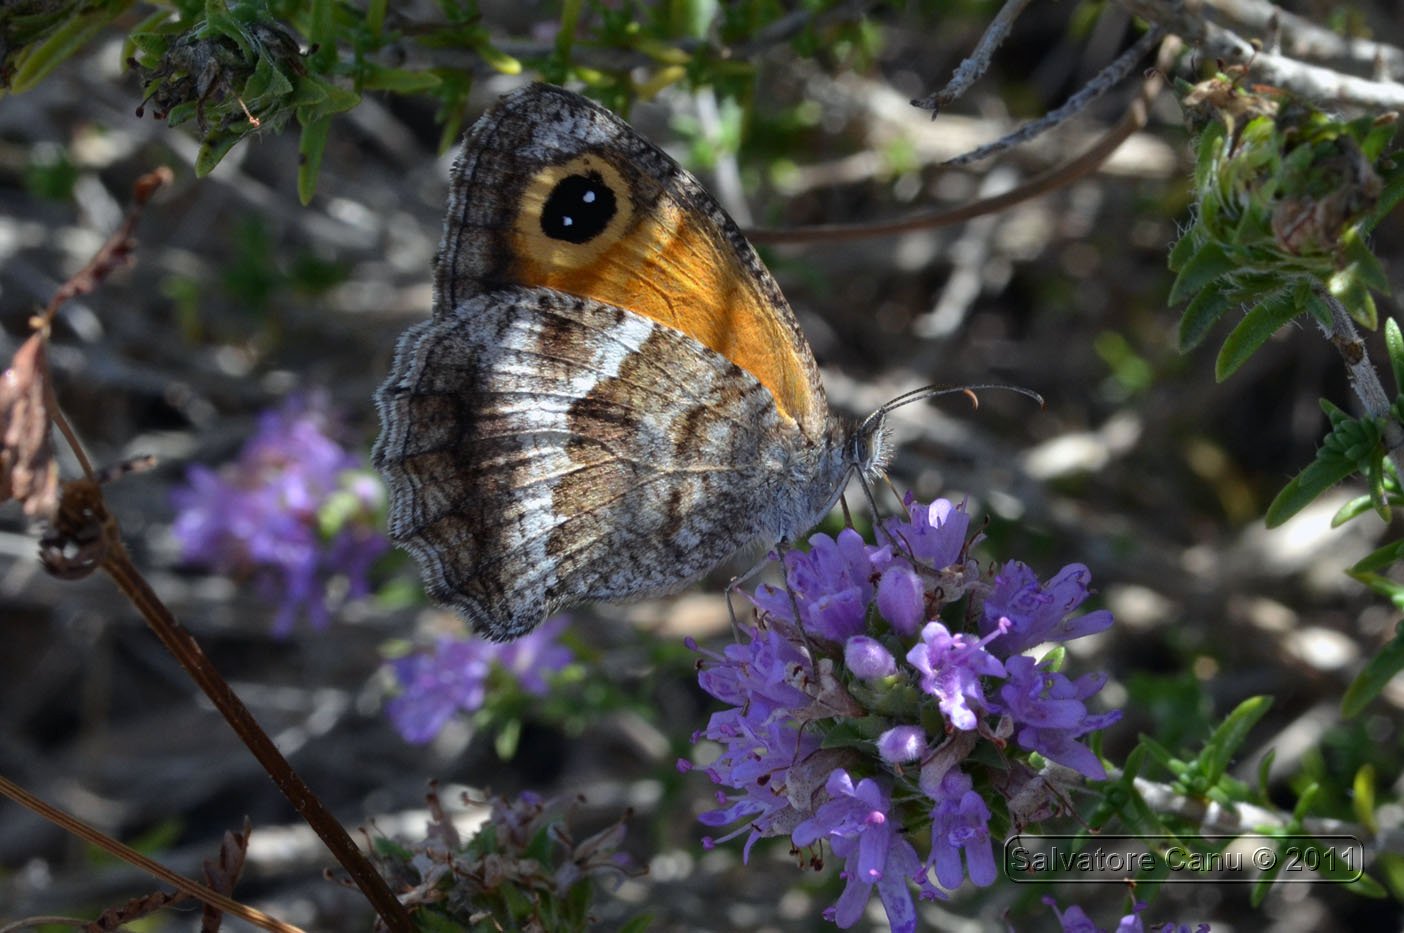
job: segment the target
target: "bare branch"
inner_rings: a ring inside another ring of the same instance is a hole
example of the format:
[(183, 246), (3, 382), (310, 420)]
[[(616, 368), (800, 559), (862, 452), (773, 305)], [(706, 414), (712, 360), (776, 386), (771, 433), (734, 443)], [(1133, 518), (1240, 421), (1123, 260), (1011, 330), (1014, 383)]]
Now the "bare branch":
[(308, 823), (358, 886), (385, 926), (395, 933), (410, 933), (415, 927), (403, 905), (325, 805), (304, 782), (206, 655), (197, 640), (175, 617), (133, 563), (96, 484), (80, 480), (66, 484), (60, 508), (61, 514), (71, 498), (80, 504), (73, 507), (101, 525), (105, 547), (100, 558), (102, 568), (145, 619), (155, 635), (205, 693), (302, 818)]
[(1209, 22), (1180, 0), (1118, 0), (1131, 13), (1162, 26), (1207, 57), (1218, 59), (1229, 65), (1248, 64), (1251, 72), (1261, 80), (1317, 102), (1340, 105), (1353, 105), (1380, 110), (1404, 110), (1404, 84), (1387, 80), (1374, 81), (1343, 74), (1324, 67), (1307, 64), (1271, 51), (1255, 49), (1251, 43), (1232, 31)]
[(135, 247), (135, 229), (147, 202), (161, 187), (170, 183), (174, 176), (169, 167), (162, 166), (143, 175), (134, 183), (132, 202), (121, 224), (106, 240), (85, 266), (67, 280), (55, 293), (41, 315), (37, 326), (47, 328), (62, 305), (73, 298), (91, 293), (108, 275), (128, 262)]
[(1376, 852), (1398, 854), (1404, 851), (1404, 838), (1397, 828), (1382, 827), (1374, 832), (1363, 826), (1329, 818), (1306, 818), (1298, 825), (1291, 815), (1271, 810), (1246, 802), (1225, 805), (1209, 800), (1187, 797), (1162, 784), (1137, 777), (1134, 782), (1136, 789), (1156, 813), (1173, 815), (1195, 821), (1200, 834), (1241, 834), (1283, 829), (1300, 825), (1301, 831), (1313, 835), (1349, 835), (1361, 840)]
[(1340, 354), (1346, 366), (1350, 383), (1365, 410), (1366, 415), (1381, 422), (1386, 451), (1399, 474), (1404, 477), (1404, 429), (1394, 417), (1390, 417), (1392, 402), (1379, 380), (1375, 368), (1347, 310), (1339, 300), (1323, 288), (1317, 288), (1318, 294), (1331, 310), (1332, 326), (1329, 330), (1323, 326), (1322, 331)]
[(5, 777), (0, 776), (0, 793), (88, 843), (134, 866), (171, 885), (184, 894), (207, 904), (216, 905), (222, 910), (260, 928), (281, 933), (303, 933), (300, 929), (233, 900), (224, 894), (189, 880), (117, 840), (98, 831), (83, 821), (35, 796)]
[(1128, 138), (1145, 126), (1150, 103), (1164, 86), (1159, 72), (1153, 72), (1146, 79), (1140, 91), (1118, 123), (1082, 154), (1002, 194), (953, 208), (919, 212), (900, 219), (870, 223), (830, 224), (787, 229), (751, 229), (744, 232), (755, 243), (798, 243), (855, 239), (890, 235), (951, 225), (999, 211), (1066, 185), (1093, 172)]
[(1370, 68), (1383, 67), (1383, 77), (1404, 76), (1404, 51), (1398, 47), (1365, 39), (1343, 37), (1301, 16), (1289, 12), (1266, 0), (1205, 0), (1208, 6), (1233, 23), (1251, 32), (1266, 34), (1275, 29), (1279, 31), (1283, 51), (1288, 55), (1309, 60), (1359, 64)]
[(944, 163), (951, 166), (961, 166), (987, 157), (1032, 139), (1053, 128), (1080, 112), (1128, 75), (1144, 55), (1152, 49), (1164, 35), (1163, 27), (1155, 25), (1118, 58), (1095, 76), (1063, 105), (1038, 119), (1027, 123), (1001, 138)]
[(945, 87), (919, 100), (913, 100), (912, 104), (921, 109), (930, 110), (934, 118), (942, 107), (957, 99), (977, 80), (984, 74), (995, 51), (1008, 35), (1015, 21), (1031, 0), (1006, 0), (1004, 5), (986, 30), (974, 51), (958, 67)]

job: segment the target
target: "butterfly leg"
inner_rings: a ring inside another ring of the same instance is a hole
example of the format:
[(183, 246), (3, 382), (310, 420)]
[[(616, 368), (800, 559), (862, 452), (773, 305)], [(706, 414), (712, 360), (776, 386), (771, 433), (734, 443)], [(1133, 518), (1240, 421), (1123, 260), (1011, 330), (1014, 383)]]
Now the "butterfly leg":
[(742, 584), (758, 575), (769, 561), (769, 554), (765, 554), (748, 569), (739, 575), (733, 576), (726, 586), (725, 591), (728, 611), (730, 616), (733, 632), (739, 642), (740, 636), (740, 623), (733, 602), (733, 595), (739, 592)]

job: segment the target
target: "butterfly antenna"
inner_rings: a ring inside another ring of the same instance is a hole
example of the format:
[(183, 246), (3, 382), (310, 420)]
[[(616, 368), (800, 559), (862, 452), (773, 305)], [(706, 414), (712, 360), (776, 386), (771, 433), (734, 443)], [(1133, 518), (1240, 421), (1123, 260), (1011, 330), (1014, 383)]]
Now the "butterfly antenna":
[(1041, 394), (1025, 387), (1006, 384), (972, 384), (957, 386), (925, 386), (905, 392), (886, 402), (866, 417), (860, 425), (860, 430), (868, 428), (893, 410), (918, 401), (950, 394), (964, 394), (971, 398), (973, 404), (978, 408), (979, 402), (975, 392), (985, 390), (1002, 390), (1014, 392), (1036, 401), (1042, 409), (1047, 405)]
[[(1047, 404), (1040, 394), (1028, 388), (1006, 384), (973, 384), (958, 386), (946, 386), (930, 385), (907, 391), (886, 402), (866, 417), (859, 425), (859, 433), (871, 431), (893, 410), (924, 399), (959, 393), (970, 397), (973, 406), (978, 408), (979, 399), (975, 392), (983, 390), (1002, 390), (1014, 392), (1036, 401), (1042, 409)], [(862, 471), (858, 471), (860, 483), (873, 515), (875, 535), (884, 534), (896, 545), (913, 557), (909, 543), (890, 532), (883, 526), (878, 505), (867, 478)], [(901, 509), (905, 509), (905, 503), (890, 478), (884, 474), (884, 479)], [(847, 506), (845, 501), (844, 510), (847, 519)]]

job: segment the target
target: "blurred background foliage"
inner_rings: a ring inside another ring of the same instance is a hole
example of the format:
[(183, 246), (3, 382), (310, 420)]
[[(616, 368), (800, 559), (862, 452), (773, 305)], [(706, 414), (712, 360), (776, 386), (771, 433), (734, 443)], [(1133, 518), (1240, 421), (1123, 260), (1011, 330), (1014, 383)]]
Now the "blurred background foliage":
[[(333, 600), (331, 626), (272, 637), (273, 608), (239, 577), (185, 561), (170, 531), (190, 465), (232, 462), (264, 413), (295, 392), (323, 391), (351, 450), (367, 452), (377, 429), (370, 400), (401, 329), (426, 314), (451, 150), (462, 129), (499, 95), (525, 79), (569, 82), (614, 108), (694, 170), (744, 227), (878, 220), (998, 193), (1085, 150), (1128, 106), (1140, 73), (1051, 135), (971, 167), (941, 163), (1061, 104), (1143, 31), (1118, 3), (1031, 4), (981, 82), (933, 121), (907, 103), (942, 86), (999, 8), (991, 2), (382, 2), (138, 3), (127, 0), (13, 0), (0, 9), (0, 304), (7, 357), (32, 314), (118, 223), (134, 178), (160, 163), (176, 169), (176, 185), (147, 211), (136, 265), (59, 315), (52, 352), (61, 401), (98, 463), (154, 452), (159, 468), (112, 486), (108, 494), (138, 561), (315, 789), (351, 824), (375, 815), (383, 831), (422, 835), (424, 781), (586, 796), (576, 819), (603, 829), (632, 807), (625, 847), (648, 869), (598, 906), (605, 929), (646, 911), (658, 930), (830, 929), (817, 915), (838, 893), (837, 879), (797, 871), (784, 845), (760, 847), (745, 869), (735, 845), (704, 853), (694, 813), (712, 806), (707, 785), (675, 771), (709, 709), (680, 638), (729, 639), (723, 573), (679, 600), (580, 610), (567, 636), (581, 665), (551, 699), (496, 689), (482, 715), (457, 719), (430, 746), (407, 746), (386, 723), (383, 656), (455, 631), (456, 622), (420, 605), (409, 560), (392, 554), (371, 569), (372, 598)], [(1400, 611), (1346, 575), (1389, 531), (1373, 514), (1333, 531), (1329, 517), (1365, 487), (1336, 487), (1277, 530), (1262, 527), (1268, 503), (1313, 456), (1328, 425), (1317, 398), (1353, 407), (1340, 358), (1309, 326), (1277, 331), (1223, 384), (1205, 348), (1184, 354), (1167, 255), (1191, 221), (1195, 152), (1173, 95), (1163, 93), (1140, 131), (1095, 173), (1042, 197), (956, 227), (763, 250), (815, 347), (835, 406), (863, 413), (914, 385), (1003, 382), (1035, 389), (1048, 400), (1042, 412), (1015, 394), (982, 393), (978, 412), (958, 401), (905, 408), (897, 418), (897, 488), (961, 500), (986, 523), (983, 559), (1019, 557), (1045, 576), (1071, 560), (1085, 562), (1117, 625), (1077, 646), (1086, 669), (1110, 670), (1109, 702), (1128, 711), (1102, 744), (1108, 759), (1122, 762), (1144, 732), (1168, 748), (1198, 748), (1221, 719), (1251, 695), (1275, 697), (1230, 768), (1289, 812), (1313, 784), (1312, 815), (1354, 820), (1367, 782), (1381, 822), (1397, 821), (1402, 691), (1394, 680), (1353, 720), (1341, 715), (1340, 694), (1394, 630)], [(257, 769), (101, 579), (64, 585), (39, 573), (21, 515), (6, 511), (0, 529), (0, 597), (10, 649), (0, 656), (0, 771), (188, 873), (246, 813), (255, 825), (242, 899), (311, 929), (363, 929), (366, 909), (354, 893), (321, 880), (322, 855)], [(54, 828), (9, 805), (0, 809), (0, 901), (7, 915), (96, 912), (152, 886), (131, 869), (95, 859)], [(1241, 886), (1167, 886), (1155, 916), (1288, 930), (1399, 927), (1404, 864), (1393, 854), (1378, 865), (1390, 895), (1370, 900), (1327, 885), (1280, 890), (1254, 913)], [(931, 926), (1050, 925), (1039, 888), (1003, 884), (923, 908)], [(1404, 36), (1396, 3), (1288, 4), (1347, 35)], [(1404, 233), (1396, 210), (1374, 229), (1369, 244), (1397, 294)], [(1110, 924), (1125, 891), (1102, 885), (1072, 892)], [(1188, 56), (1180, 74), (1196, 82), (1218, 69)]]

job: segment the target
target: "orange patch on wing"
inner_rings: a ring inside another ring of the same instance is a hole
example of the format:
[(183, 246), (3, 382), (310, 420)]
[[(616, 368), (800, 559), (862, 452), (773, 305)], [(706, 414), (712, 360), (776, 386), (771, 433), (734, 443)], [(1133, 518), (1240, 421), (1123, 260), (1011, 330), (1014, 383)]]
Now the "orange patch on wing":
[[(539, 285), (618, 306), (687, 334), (754, 376), (773, 395), (782, 414), (795, 421), (809, 421), (816, 408), (804, 361), (795, 354), (793, 333), (754, 283), (754, 273), (743, 267), (728, 244), (704, 224), (690, 223), (674, 201), (664, 196), (648, 215), (636, 216), (628, 185), (617, 171), (597, 157), (583, 156), (542, 172), (527, 187), (516, 227), (516, 278), (525, 285)], [(561, 177), (581, 171), (598, 172), (618, 196), (617, 213), (602, 232), (587, 243), (574, 244), (552, 239), (543, 233), (538, 220), (547, 198)]]

